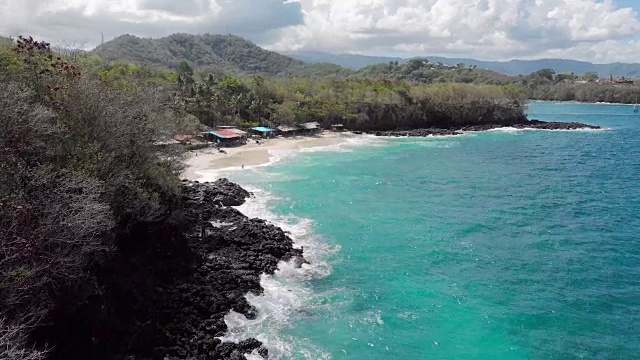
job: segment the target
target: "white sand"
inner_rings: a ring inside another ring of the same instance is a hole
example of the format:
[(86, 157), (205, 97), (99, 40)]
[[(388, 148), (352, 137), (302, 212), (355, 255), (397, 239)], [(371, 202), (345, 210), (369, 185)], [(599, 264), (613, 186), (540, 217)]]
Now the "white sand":
[(257, 144), (252, 140), (248, 144), (236, 147), (223, 148), (227, 153), (220, 153), (214, 147), (201, 150), (192, 151), (185, 162), (186, 167), (182, 175), (183, 179), (196, 180), (201, 177), (200, 172), (207, 170), (217, 170), (229, 168), (238, 168), (242, 166), (248, 167), (266, 164), (270, 162), (270, 151), (294, 150), (335, 145), (344, 142), (346, 137), (353, 136), (349, 133), (343, 133), (325, 132), (320, 135), (307, 137), (300, 136), (289, 138), (277, 138), (264, 140), (262, 144)]

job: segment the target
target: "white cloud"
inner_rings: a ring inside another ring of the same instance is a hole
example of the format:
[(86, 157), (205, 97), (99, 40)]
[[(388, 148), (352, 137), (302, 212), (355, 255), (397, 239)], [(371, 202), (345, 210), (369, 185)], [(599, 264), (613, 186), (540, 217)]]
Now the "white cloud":
[[(611, 0), (371, 0), (299, 0), (305, 15), (305, 24), (287, 29), (279, 40), (270, 46), (275, 50), (296, 49), (309, 49), (330, 51), (413, 56), (432, 54), (456, 55), (492, 59), (501, 59), (523, 57), (535, 57), (554, 54), (606, 61), (610, 59), (622, 60), (615, 52), (607, 50), (602, 55), (600, 46), (611, 49), (618, 45), (626, 45), (640, 28), (640, 21), (632, 8), (617, 8)], [(630, 50), (623, 59), (635, 60)]]
[(604, 62), (611, 61), (636, 61), (636, 55), (640, 48), (640, 38), (635, 35), (640, 29), (640, 20), (632, 8), (617, 8), (613, 0), (181, 0), (0, 0), (0, 34), (10, 35), (27, 34), (51, 41), (97, 44), (101, 31), (109, 38), (126, 33), (156, 38), (177, 32), (198, 33), (224, 33), (229, 31), (276, 50), (300, 49), (402, 56), (431, 55), (449, 55), (491, 59), (562, 57)]
[(0, 0), (0, 34), (14, 36), (26, 34), (54, 42), (75, 42), (95, 45), (99, 42), (101, 32), (105, 33), (107, 39), (127, 33), (147, 37), (159, 37), (178, 32), (197, 33), (223, 33), (227, 31), (250, 38), (258, 42), (267, 42), (274, 41), (274, 36), (278, 36), (281, 28), (301, 24), (303, 20), (299, 4), (280, 0), (83, 0)]

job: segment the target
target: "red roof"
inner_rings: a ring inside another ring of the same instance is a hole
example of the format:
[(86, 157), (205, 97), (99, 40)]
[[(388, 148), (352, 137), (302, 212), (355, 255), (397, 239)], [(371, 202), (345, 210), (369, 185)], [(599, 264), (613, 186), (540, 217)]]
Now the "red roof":
[(215, 130), (214, 132), (220, 135), (225, 138), (236, 138), (241, 137), (241, 135), (233, 131), (224, 129), (226, 130)]

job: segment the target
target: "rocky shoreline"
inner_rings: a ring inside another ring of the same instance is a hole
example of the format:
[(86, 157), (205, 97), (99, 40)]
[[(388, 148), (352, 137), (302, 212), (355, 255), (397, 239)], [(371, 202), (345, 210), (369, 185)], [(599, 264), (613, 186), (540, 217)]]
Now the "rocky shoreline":
[[(249, 319), (256, 318), (256, 310), (246, 302), (246, 293), (261, 294), (260, 277), (262, 273), (273, 274), (277, 269), (278, 262), (297, 258), (296, 263), (300, 264), (302, 260), (302, 250), (293, 248), (293, 242), (282, 229), (261, 219), (251, 219), (232, 207), (241, 205), (252, 195), (241, 187), (224, 179), (211, 183), (185, 182), (185, 196), (192, 205), (190, 223), (194, 225), (187, 234), (188, 242), (199, 258), (194, 267), (194, 282), (185, 285), (186, 293), (182, 291), (170, 313), (184, 313), (183, 320), (174, 315), (172, 323), (176, 328), (177, 340), (172, 348), (166, 349), (163, 359), (205, 358), (244, 359), (243, 355), (257, 350), (264, 358), (268, 358), (268, 351), (257, 339), (247, 339), (238, 344), (221, 342), (218, 338), (228, 330), (223, 318), (231, 310), (244, 314)], [(194, 301), (182, 302), (186, 294), (192, 295)]]
[(237, 343), (224, 343), (219, 338), (228, 330), (223, 318), (232, 310), (243, 314), (250, 319), (255, 318), (256, 310), (246, 300), (246, 293), (261, 294), (260, 275), (274, 273), (280, 261), (294, 260), (299, 267), (304, 261), (301, 249), (294, 248), (292, 239), (280, 228), (260, 219), (249, 218), (233, 207), (242, 204), (252, 195), (240, 186), (224, 179), (209, 183), (183, 181), (182, 198), (177, 201), (179, 219), (172, 219), (178, 227), (161, 226), (157, 228), (133, 229), (132, 234), (147, 234), (132, 246), (118, 249), (117, 254), (96, 269), (98, 283), (105, 290), (71, 315), (65, 314), (65, 321), (49, 329), (51, 342), (56, 344), (50, 359), (163, 359), (245, 359), (244, 355), (254, 351), (268, 359), (268, 351), (257, 339), (247, 339)]
[(461, 135), (467, 131), (484, 131), (504, 127), (512, 127), (518, 129), (560, 130), (595, 129), (599, 129), (602, 127), (574, 122), (569, 123), (555, 122), (547, 122), (536, 120), (530, 120), (523, 123), (518, 123), (506, 125), (504, 124), (489, 124), (465, 126), (455, 129), (436, 128), (418, 129), (403, 130), (381, 131), (370, 132), (370, 134), (378, 136), (405, 137), (447, 136)]

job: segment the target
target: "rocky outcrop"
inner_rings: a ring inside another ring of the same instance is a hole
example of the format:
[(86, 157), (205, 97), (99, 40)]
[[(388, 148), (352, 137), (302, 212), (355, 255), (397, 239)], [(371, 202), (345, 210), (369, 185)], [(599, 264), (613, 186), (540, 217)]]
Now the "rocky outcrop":
[[(243, 204), (247, 198), (253, 195), (238, 185), (224, 178), (216, 181), (216, 182), (202, 188), (202, 200), (208, 203), (225, 206), (238, 206)], [(193, 183), (189, 184), (187, 181), (187, 186), (194, 187)]]
[(538, 120), (529, 120), (529, 121), (507, 125), (499, 125), (495, 124), (467, 126), (460, 129), (463, 131), (484, 131), (507, 126), (519, 129), (530, 129), (553, 130), (565, 130), (588, 129), (600, 129), (600, 127), (576, 122), (571, 122), (567, 123), (561, 122), (546, 122)]
[(407, 130), (385, 131), (381, 131), (375, 132), (375, 136), (381, 136), (404, 137), (415, 137), (438, 136), (461, 135), (462, 133), (458, 131), (448, 129), (432, 128), (427, 129), (417, 129)]
[(373, 132), (377, 136), (406, 137), (446, 136), (455, 135), (462, 135), (464, 131), (485, 131), (497, 128), (506, 127), (511, 127), (521, 129), (565, 130), (588, 129), (600, 129), (600, 127), (576, 122), (567, 123), (555, 122), (547, 122), (536, 120), (531, 120), (507, 125), (503, 124), (488, 124), (464, 126), (457, 129), (443, 129), (439, 128), (417, 129), (405, 130), (381, 131)]
[(532, 120), (527, 123), (523, 124), (519, 124), (513, 127), (522, 128), (530, 128), (552, 130), (565, 130), (588, 129), (600, 129), (600, 126), (596, 126), (575, 122), (566, 123), (556, 122), (547, 122), (536, 120)]
[[(229, 206), (242, 204), (251, 194), (239, 186), (224, 179), (211, 183), (184, 182), (182, 199), (178, 199), (177, 226), (147, 226), (131, 230), (133, 234), (115, 256), (97, 268), (97, 280), (104, 293), (92, 297), (88, 304), (71, 316), (65, 314), (65, 322), (51, 328), (51, 343), (57, 344), (51, 359), (243, 359), (245, 354), (256, 350), (265, 358), (269, 353), (257, 339), (247, 339), (239, 343), (224, 343), (217, 338), (227, 331), (223, 318), (231, 309), (253, 319), (257, 312), (245, 299), (247, 293), (261, 294), (260, 274), (275, 272), (279, 261), (293, 259), (302, 264), (302, 250), (294, 248), (292, 241), (283, 230), (260, 219), (250, 219), (236, 209)], [(60, 329), (66, 329), (67, 334), (60, 333)]]

